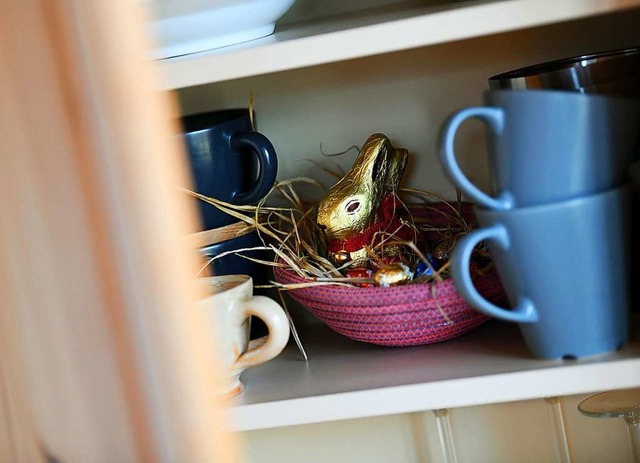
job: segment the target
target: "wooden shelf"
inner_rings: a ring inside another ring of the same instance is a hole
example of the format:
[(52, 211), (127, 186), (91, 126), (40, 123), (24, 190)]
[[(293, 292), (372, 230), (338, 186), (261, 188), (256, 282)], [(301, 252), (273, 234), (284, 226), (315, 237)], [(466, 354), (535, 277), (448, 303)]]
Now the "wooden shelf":
[(166, 89), (176, 89), (293, 69), (437, 44), (577, 19), (640, 6), (640, 0), (492, 0), (488, 1), (446, 2), (441, 4), (421, 7), (398, 7), (365, 13), (346, 15), (338, 19), (303, 23), (280, 30), (270, 37), (226, 48), (158, 61), (164, 74)]
[(245, 371), (241, 377), (246, 386), (243, 394), (233, 401), (231, 415), (233, 428), (237, 430), (251, 430), (338, 420), (512, 401), (554, 396), (588, 393), (602, 390), (640, 386), (640, 343), (636, 335), (633, 342), (620, 351), (577, 361), (544, 361), (531, 358), (516, 326), (492, 321), (461, 337), (444, 343), (408, 348), (386, 348), (350, 341), (320, 324), (301, 335), (311, 360), (306, 364), (294, 346), (290, 346), (276, 359), (264, 365)]

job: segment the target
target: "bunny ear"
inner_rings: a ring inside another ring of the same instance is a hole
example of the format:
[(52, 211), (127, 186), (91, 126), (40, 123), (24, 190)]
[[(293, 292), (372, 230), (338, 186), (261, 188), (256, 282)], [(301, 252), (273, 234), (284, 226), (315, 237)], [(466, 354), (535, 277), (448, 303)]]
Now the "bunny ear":
[(384, 134), (376, 133), (369, 137), (363, 146), (354, 164), (352, 169), (356, 175), (356, 177), (366, 185), (374, 186), (379, 179), (380, 175), (386, 176), (386, 171), (389, 161), (389, 154), (392, 147), (390, 140)]
[(387, 177), (385, 181), (385, 186), (388, 193), (396, 193), (398, 189), (407, 164), (408, 156), (408, 151), (405, 149), (394, 149), (392, 153), (389, 156), (390, 159)]
[(406, 149), (398, 149), (394, 148), (389, 138), (382, 134), (377, 133), (370, 136), (365, 143), (359, 155), (354, 164), (353, 171), (363, 184), (368, 186), (372, 189), (380, 187), (383, 194), (395, 193), (397, 191), (407, 163), (408, 153)]

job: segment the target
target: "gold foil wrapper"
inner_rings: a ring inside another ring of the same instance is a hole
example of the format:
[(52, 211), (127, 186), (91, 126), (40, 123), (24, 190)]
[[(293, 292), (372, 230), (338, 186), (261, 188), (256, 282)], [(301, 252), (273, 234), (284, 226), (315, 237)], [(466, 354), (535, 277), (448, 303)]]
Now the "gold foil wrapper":
[(361, 231), (374, 221), (382, 198), (397, 191), (407, 160), (407, 150), (394, 148), (389, 139), (384, 134), (374, 134), (368, 138), (355, 161), (353, 167), (341, 180), (328, 190), (320, 202), (318, 208), (317, 222), (324, 231), (329, 239), (338, 239), (343, 240)]
[(414, 274), (409, 268), (408, 266), (402, 263), (398, 263), (396, 264), (391, 264), (378, 269), (374, 274), (374, 280), (377, 286), (386, 287), (406, 284), (412, 281)]
[[(343, 178), (327, 191), (318, 206), (317, 223), (324, 232), (329, 240), (337, 240), (344, 241), (361, 232), (374, 222), (383, 198), (390, 194), (394, 194), (397, 190), (406, 166), (407, 158), (407, 150), (394, 148), (389, 139), (384, 134), (373, 134), (367, 139), (350, 170)], [(338, 253), (334, 252), (329, 255), (338, 264)]]

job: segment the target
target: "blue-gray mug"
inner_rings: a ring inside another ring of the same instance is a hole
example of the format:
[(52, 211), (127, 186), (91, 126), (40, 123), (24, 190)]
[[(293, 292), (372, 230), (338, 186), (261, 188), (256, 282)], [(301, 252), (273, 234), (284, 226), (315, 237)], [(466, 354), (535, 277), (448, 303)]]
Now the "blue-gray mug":
[[(275, 149), (269, 139), (259, 132), (252, 130), (249, 109), (232, 109), (187, 116), (182, 119), (183, 132), (196, 191), (203, 195), (236, 205), (245, 205), (258, 202), (268, 193), (275, 183), (277, 172), (277, 157)], [(204, 230), (222, 227), (238, 220), (203, 201), (197, 200)]]
[[(446, 173), (456, 186), (470, 198), (483, 207), (501, 210), (545, 204), (601, 192), (618, 186), (627, 181), (629, 165), (637, 154), (640, 124), (640, 102), (614, 97), (548, 90), (500, 90), (484, 92), (486, 106), (466, 108), (454, 114), (446, 123), (441, 134), (440, 145), (441, 160)], [(454, 145), (457, 130), (468, 118), (477, 118), (485, 122), (489, 129), (488, 154), (491, 179), (496, 196), (492, 196), (482, 191), (465, 176), (456, 160)]]
[[(552, 204), (504, 211), (476, 207), (475, 211), (481, 228), (465, 236), (458, 241), (452, 254), (452, 276), (457, 289), (465, 300), (482, 313), (504, 320), (519, 323), (527, 345), (535, 357), (550, 359), (583, 357), (614, 350), (624, 344), (628, 337), (629, 289), (628, 262), (628, 227), (629, 187), (627, 185), (603, 193)], [(507, 309), (495, 305), (482, 297), (473, 286), (469, 267), (471, 254), (475, 246), (485, 240), (512, 307)]]

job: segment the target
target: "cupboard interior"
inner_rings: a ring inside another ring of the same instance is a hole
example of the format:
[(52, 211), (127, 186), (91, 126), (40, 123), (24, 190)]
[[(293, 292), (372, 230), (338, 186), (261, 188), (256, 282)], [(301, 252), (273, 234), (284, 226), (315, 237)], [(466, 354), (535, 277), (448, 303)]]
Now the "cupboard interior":
[[(329, 186), (333, 179), (305, 159), (345, 171), (350, 167), (357, 153), (353, 150), (339, 157), (324, 157), (319, 146), (329, 153), (340, 152), (354, 145), (361, 145), (369, 134), (379, 131), (388, 135), (396, 145), (410, 149), (410, 164), (405, 176), (405, 185), (428, 190), (452, 200), (456, 192), (444, 175), (437, 158), (438, 133), (447, 116), (459, 108), (482, 104), (482, 93), (488, 88), (487, 77), (510, 69), (568, 56), (636, 45), (640, 43), (640, 9), (467, 40), (301, 69), (182, 89), (177, 92), (182, 113), (189, 114), (248, 105), (249, 93), (253, 91), (258, 129), (270, 138), (278, 151), (280, 180), (302, 175), (314, 177)], [(301, 458), (307, 461), (349, 461), (348, 455), (369, 455), (372, 461), (425, 461), (443, 461), (433, 417), (426, 414), (398, 415), (251, 432), (245, 434), (249, 460)], [(541, 400), (453, 410), (459, 457), (465, 461), (552, 461), (553, 449), (545, 403)], [(566, 397), (567, 418), (575, 461), (626, 461), (629, 456), (623, 423), (613, 420), (605, 423), (580, 416), (575, 408), (582, 397)], [(465, 172), (486, 191), (491, 189), (485, 156), (483, 128), (480, 123), (470, 122), (464, 128), (457, 142), (459, 157)], [(499, 432), (487, 432), (487, 427), (519, 430), (513, 439), (505, 440)], [(426, 420), (426, 443), (416, 437), (416, 420)], [(308, 322), (312, 317), (302, 310), (296, 310), (297, 316)], [(531, 429), (538, 429), (544, 436), (531, 434)]]

